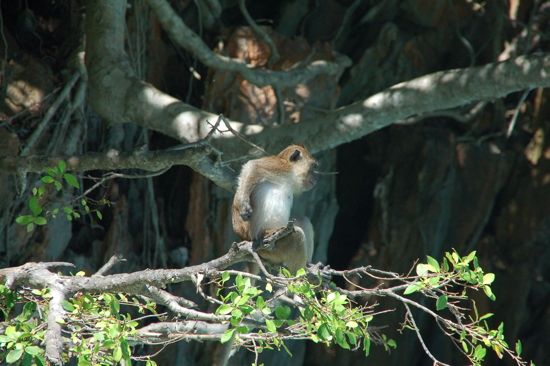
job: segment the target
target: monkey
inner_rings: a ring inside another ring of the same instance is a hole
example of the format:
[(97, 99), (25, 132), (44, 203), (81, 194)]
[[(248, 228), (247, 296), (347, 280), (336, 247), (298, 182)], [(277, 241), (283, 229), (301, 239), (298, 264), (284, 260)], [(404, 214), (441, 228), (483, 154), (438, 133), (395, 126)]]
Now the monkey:
[[(234, 230), (241, 240), (255, 241), (261, 239), (267, 235), (288, 224), (294, 196), (310, 190), (316, 184), (317, 178), (313, 169), (319, 165), (316, 160), (300, 142), (289, 146), (276, 156), (269, 156), (247, 162), (243, 167), (238, 178), (238, 187), (235, 194), (232, 207), (232, 221)], [(311, 262), (314, 246), (314, 233), (312, 224), (306, 216), (294, 218), (295, 231), (287, 236), (278, 240), (273, 251), (260, 249), (256, 252), (263, 259), (274, 265), (285, 265), (294, 276), (300, 268), (305, 268), (307, 262)]]

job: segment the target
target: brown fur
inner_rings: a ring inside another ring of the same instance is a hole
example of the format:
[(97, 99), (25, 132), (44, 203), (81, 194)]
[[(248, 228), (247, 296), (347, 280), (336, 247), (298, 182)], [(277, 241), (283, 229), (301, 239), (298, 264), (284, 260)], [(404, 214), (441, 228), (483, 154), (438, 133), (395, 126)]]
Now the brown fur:
[[(293, 196), (309, 190), (316, 184), (316, 178), (313, 169), (317, 166), (317, 162), (307, 150), (303, 144), (293, 144), (283, 150), (280, 154), (250, 161), (244, 165), (239, 178), (237, 191), (235, 195), (232, 210), (233, 229), (242, 240), (257, 240), (287, 224), (293, 200)], [(305, 266), (307, 261), (310, 261), (313, 253), (313, 229), (308, 217), (296, 218), (295, 225), (297, 231), (276, 242), (276, 249), (272, 251), (258, 250), (259, 255), (273, 264), (285, 264), (292, 273)]]

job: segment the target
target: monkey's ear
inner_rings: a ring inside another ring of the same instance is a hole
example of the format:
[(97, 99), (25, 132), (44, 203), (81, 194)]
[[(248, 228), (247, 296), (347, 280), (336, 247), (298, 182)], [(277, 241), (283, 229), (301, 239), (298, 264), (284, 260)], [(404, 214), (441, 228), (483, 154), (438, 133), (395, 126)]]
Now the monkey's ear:
[(291, 155), (289, 158), (290, 163), (291, 162), (295, 162), (298, 161), (302, 159), (301, 152), (300, 150), (296, 149)]

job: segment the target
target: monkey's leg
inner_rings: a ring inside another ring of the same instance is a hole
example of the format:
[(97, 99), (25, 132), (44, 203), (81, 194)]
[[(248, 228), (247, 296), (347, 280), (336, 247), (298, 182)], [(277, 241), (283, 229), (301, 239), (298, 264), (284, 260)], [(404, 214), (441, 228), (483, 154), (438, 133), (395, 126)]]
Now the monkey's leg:
[(295, 219), (294, 226), (296, 231), (279, 240), (275, 244), (275, 249), (271, 251), (261, 249), (257, 251), (262, 258), (274, 264), (283, 264), (288, 268), (291, 273), (295, 275), (300, 268), (305, 268), (308, 260), (311, 260), (313, 253), (313, 245), (314, 239), (313, 228), (310, 221), (307, 217), (299, 217)]

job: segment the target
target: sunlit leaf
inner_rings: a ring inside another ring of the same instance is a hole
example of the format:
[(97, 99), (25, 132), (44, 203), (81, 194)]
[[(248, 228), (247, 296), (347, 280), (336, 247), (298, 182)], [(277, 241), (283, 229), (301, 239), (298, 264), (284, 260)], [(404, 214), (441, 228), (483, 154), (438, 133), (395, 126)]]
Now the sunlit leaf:
[(522, 345), (520, 340), (518, 340), (515, 347), (516, 353), (518, 357), (521, 355), (522, 351)]
[(483, 276), (483, 284), (485, 285), (489, 285), (494, 282), (495, 278), (495, 275), (492, 273), (488, 273)]
[(6, 362), (9, 363), (14, 363), (20, 359), (23, 353), (23, 349), (16, 349), (9, 352), (6, 358)]
[(80, 188), (79, 183), (75, 177), (71, 174), (67, 173), (63, 175), (63, 177), (68, 184), (76, 188)]
[(266, 319), (266, 325), (269, 331), (275, 333), (277, 332), (276, 326), (272, 320)]
[(34, 223), (38, 225), (43, 225), (47, 224), (47, 222), (46, 218), (42, 217), (37, 217), (34, 219)]
[(17, 223), (20, 225), (26, 225), (34, 221), (34, 216), (28, 215), (24, 215), (26, 216), (20, 216), (15, 219), (16, 223)]
[(434, 258), (430, 256), (425, 256), (427, 257), (427, 261), (429, 265), (430, 265), (434, 268), (439, 270), (440, 266), (437, 260)]

